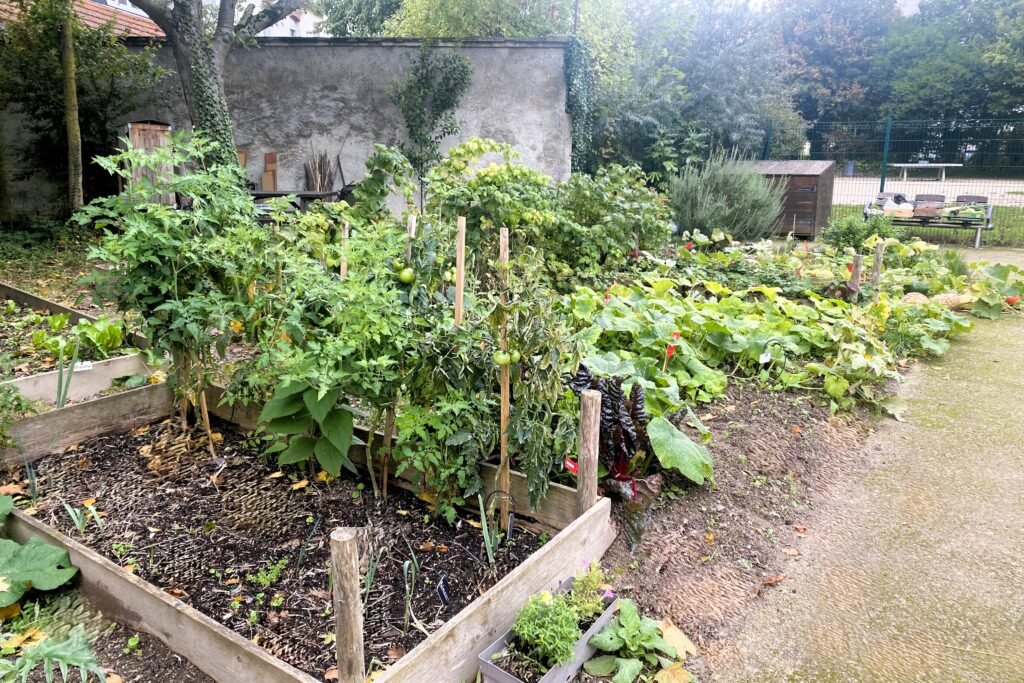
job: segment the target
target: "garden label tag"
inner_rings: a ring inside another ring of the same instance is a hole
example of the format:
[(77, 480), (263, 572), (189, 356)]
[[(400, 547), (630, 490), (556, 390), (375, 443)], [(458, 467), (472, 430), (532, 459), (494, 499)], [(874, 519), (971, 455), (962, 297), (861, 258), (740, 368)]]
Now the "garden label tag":
[(563, 464), (565, 468), (575, 475), (578, 475), (578, 463), (567, 457)]
[(766, 350), (760, 355), (759, 360), (759, 364), (768, 364), (771, 360), (771, 356), (770, 352)]
[(80, 361), (75, 364), (74, 368), (74, 372), (88, 371), (93, 369), (93, 365), (91, 361)]
[(447, 572), (442, 572), (437, 585), (437, 591), (439, 599), (441, 600), (442, 604), (447, 605), (450, 603), (450, 589), (448, 581), (448, 576)]

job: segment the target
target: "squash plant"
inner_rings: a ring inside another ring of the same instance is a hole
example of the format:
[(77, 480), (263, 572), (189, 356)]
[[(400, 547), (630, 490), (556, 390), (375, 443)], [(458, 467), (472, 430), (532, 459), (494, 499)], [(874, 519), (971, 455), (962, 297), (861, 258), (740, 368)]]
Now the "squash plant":
[[(56, 589), (69, 581), (77, 572), (77, 568), (73, 566), (67, 550), (47, 544), (34, 537), (24, 544), (0, 537), (0, 609), (17, 603), (31, 589), (47, 591)], [(13, 499), (9, 496), (0, 496), (0, 528), (13, 509)]]

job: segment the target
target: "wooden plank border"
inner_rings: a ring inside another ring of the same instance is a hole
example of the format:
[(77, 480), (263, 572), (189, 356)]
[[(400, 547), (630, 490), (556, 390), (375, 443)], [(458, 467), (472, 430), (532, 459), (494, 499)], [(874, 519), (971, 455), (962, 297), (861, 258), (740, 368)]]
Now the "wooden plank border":
[[(510, 471), (509, 492), (515, 500), (517, 517), (527, 516), (556, 531), (566, 528), (578, 517), (577, 489), (555, 483), (549, 485), (547, 494), (534, 511), (529, 509), (529, 491), (526, 476), (520, 472)], [(260, 407), (255, 405), (241, 406), (220, 405), (225, 389), (214, 386), (207, 389), (211, 413), (220, 418), (234, 423), (245, 429), (256, 429)], [(499, 471), (498, 465), (483, 463), (480, 467), (480, 478), (488, 494), (496, 488)], [(366, 468), (366, 447), (354, 445), (350, 449), (349, 455), (354, 464)], [(393, 478), (396, 484), (405, 488), (415, 488), (414, 472), (406, 472)], [(354, 434), (369, 444), (369, 431), (357, 427)], [(374, 436), (377, 444), (383, 444), (383, 436), (379, 433)]]
[(513, 623), (516, 612), (531, 595), (542, 590), (555, 588), (566, 578), (575, 574), (585, 563), (600, 559), (614, 540), (616, 532), (610, 520), (610, 499), (602, 499), (501, 580), (375, 679), (375, 683), (460, 683), (472, 679), (477, 669), (477, 656)]
[(6, 465), (26, 463), (91, 438), (115, 432), (122, 432), (167, 417), (173, 409), (173, 394), (165, 384), (155, 384), (119, 393), (45, 413), (24, 418), (15, 423), (10, 429), (11, 436), (19, 446), (0, 450), (0, 464)]
[[(141, 354), (130, 354), (93, 362), (89, 368), (75, 370), (70, 381), (67, 400), (74, 402), (82, 401), (98, 394), (109, 387), (116, 378), (138, 374), (151, 374), (155, 371), (147, 366)], [(59, 372), (57, 370), (5, 381), (0, 384), (14, 386), (26, 399), (53, 402), (57, 395)]]
[(241, 681), (265, 683), (318, 683), (315, 679), (288, 664), (202, 613), (123, 569), (85, 546), (15, 509), (8, 519), (7, 530), (10, 538), (22, 544), (32, 537), (69, 550), (72, 562), (79, 568), (80, 589), (97, 608), (110, 618), (156, 637), (172, 650), (186, 658), (218, 683), (237, 683)]

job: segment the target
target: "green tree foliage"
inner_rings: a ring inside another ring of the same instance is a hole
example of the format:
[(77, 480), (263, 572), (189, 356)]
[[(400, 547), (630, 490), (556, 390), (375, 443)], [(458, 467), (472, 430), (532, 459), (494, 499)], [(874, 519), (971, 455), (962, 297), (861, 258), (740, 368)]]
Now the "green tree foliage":
[[(25, 141), (8, 141), (19, 146), (25, 176), (41, 171), (52, 177), (67, 177), (67, 148), (60, 48), (64, 11), (62, 3), (51, 0), (38, 0), (23, 4), (17, 17), (0, 26), (0, 103), (7, 102), (25, 117), (30, 135)], [(150, 51), (130, 51), (118, 40), (112, 24), (91, 28), (77, 24), (74, 29), (78, 103), (83, 161), (110, 152), (116, 147), (119, 130), (117, 124), (125, 114), (156, 99), (163, 71), (153, 65)], [(87, 162), (84, 181), (86, 196), (96, 196), (113, 190), (107, 174), (93, 164)]]
[(781, 41), (787, 48), (788, 57), (783, 72), (786, 83), (793, 89), (794, 103), (804, 117), (824, 120), (874, 118), (876, 110), (872, 106), (871, 95), (875, 88), (870, 75), (871, 64), (889, 30), (899, 18), (896, 2), (892, 0), (856, 0), (841, 2), (830, 0), (811, 0), (796, 2), (789, 0), (774, 0), (770, 11), (778, 19)]
[(333, 36), (346, 37), (369, 37), (382, 35), (385, 24), (402, 6), (402, 0), (319, 0), (313, 6), (324, 18), (320, 28)]
[(571, 31), (572, 11), (571, 0), (404, 0), (400, 10), (385, 24), (386, 35), (423, 38), (489, 38), (532, 37), (567, 34)]

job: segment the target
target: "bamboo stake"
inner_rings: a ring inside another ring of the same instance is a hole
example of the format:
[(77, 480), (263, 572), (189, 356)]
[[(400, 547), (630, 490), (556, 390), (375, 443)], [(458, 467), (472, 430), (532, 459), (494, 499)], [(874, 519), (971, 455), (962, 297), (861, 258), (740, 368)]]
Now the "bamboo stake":
[(874, 300), (877, 301), (879, 297), (879, 288), (883, 265), (883, 259), (885, 247), (883, 243), (879, 242), (874, 249), (874, 258), (871, 276), (871, 283), (875, 288)]
[(199, 403), (201, 416), (208, 440), (208, 450), (213, 458), (217, 458), (216, 450), (214, 446), (214, 442), (211, 428), (206, 396), (204, 388), (199, 394)]
[[(508, 531), (509, 504), (510, 468), (508, 445), (508, 428), (510, 408), (510, 367), (508, 363), (500, 369), (500, 460), (498, 488), (501, 492), (500, 517), (501, 529)], [(509, 235), (508, 228), (504, 227), (500, 229), (499, 257), (500, 277), (502, 285), (500, 298), (502, 306), (507, 306), (508, 302), (507, 289), (509, 285), (508, 263), (509, 259)], [(500, 347), (503, 352), (508, 350), (507, 327), (507, 313), (503, 313), (499, 336)]]
[(848, 287), (852, 294), (852, 300), (856, 303), (859, 298), (860, 282), (863, 266), (863, 256), (859, 254), (854, 257), (853, 266), (850, 276)]
[(411, 265), (412, 255), (412, 246), (416, 233), (417, 218), (415, 214), (411, 214), (408, 218), (407, 225), (407, 241), (405, 255), (406, 265)]
[(589, 389), (582, 392), (580, 410), (580, 436), (577, 481), (577, 516), (581, 516), (597, 502), (598, 466), (601, 402), (601, 392)]
[(456, 251), (456, 273), (454, 309), (454, 321), (456, 326), (461, 326), (463, 320), (464, 310), (465, 260), (466, 217), (460, 216), (457, 220)]
[(359, 569), (359, 542), (360, 528), (342, 527), (334, 530), (330, 535), (333, 605), (335, 617), (336, 648), (339, 683), (363, 683), (366, 679), (364, 663), (363, 621), (363, 606), (361, 596), (361, 581)]
[(388, 497), (388, 490), (389, 470), (391, 455), (393, 428), (394, 430), (394, 410), (390, 408), (385, 411), (385, 421), (383, 437), (384, 454), (382, 459), (381, 480), (381, 487), (382, 499), (386, 504)]
[(341, 252), (339, 270), (339, 274), (342, 279), (347, 278), (348, 269), (347, 252), (349, 243), (350, 231), (350, 226), (348, 221), (345, 221), (342, 228), (341, 239)]

